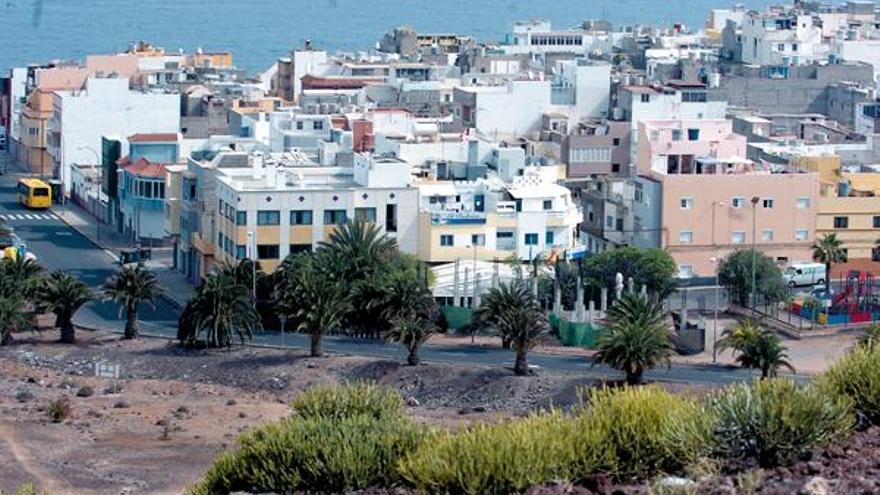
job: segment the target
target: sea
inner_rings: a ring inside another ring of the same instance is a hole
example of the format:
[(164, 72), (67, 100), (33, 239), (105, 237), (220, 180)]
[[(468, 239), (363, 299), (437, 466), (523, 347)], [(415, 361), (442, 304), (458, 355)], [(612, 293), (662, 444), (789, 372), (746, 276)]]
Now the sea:
[[(310, 38), (315, 46), (328, 50), (352, 52), (371, 48), (384, 33), (397, 26), (407, 25), (423, 32), (448, 32), (471, 35), (482, 41), (501, 41), (515, 21), (536, 18), (550, 20), (556, 28), (571, 28), (588, 19), (607, 19), (618, 25), (648, 23), (657, 26), (670, 26), (679, 22), (696, 29), (704, 25), (709, 9), (731, 7), (733, 0), (278, 0), (0, 0), (0, 69), (57, 59), (81, 59), (88, 54), (124, 51), (133, 41), (146, 40), (169, 51), (231, 50), (236, 65), (252, 73), (266, 69), (279, 57)], [(775, 0), (748, 0), (747, 7), (761, 9)]]

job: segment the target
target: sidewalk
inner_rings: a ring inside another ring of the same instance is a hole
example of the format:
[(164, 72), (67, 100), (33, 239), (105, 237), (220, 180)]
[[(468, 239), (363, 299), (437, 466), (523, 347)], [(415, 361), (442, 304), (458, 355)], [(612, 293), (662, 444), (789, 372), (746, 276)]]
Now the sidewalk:
[[(59, 219), (78, 232), (98, 247), (105, 250), (117, 261), (120, 249), (130, 249), (134, 247), (132, 240), (116, 232), (112, 226), (96, 222), (93, 216), (79, 206), (73, 203), (66, 203), (63, 207), (59, 205), (53, 206), (52, 211)], [(195, 289), (185, 278), (183, 274), (173, 269), (173, 248), (169, 247), (152, 248), (152, 259), (144, 264), (155, 273), (159, 282), (165, 289), (165, 295), (167, 300), (179, 308), (185, 306), (186, 302), (194, 296)]]

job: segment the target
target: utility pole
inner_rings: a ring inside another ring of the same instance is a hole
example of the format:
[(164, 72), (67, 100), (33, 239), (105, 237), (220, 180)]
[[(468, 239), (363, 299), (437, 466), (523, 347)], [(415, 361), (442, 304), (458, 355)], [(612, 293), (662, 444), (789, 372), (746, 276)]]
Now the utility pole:
[(757, 243), (756, 236), (756, 219), (757, 205), (760, 200), (761, 199), (756, 196), (751, 199), (753, 210), (753, 219), (752, 232), (753, 236), (751, 278), (751, 285), (752, 295), (751, 299), (752, 307), (752, 313), (754, 314), (756, 310), (756, 266), (757, 254), (756, 247)]

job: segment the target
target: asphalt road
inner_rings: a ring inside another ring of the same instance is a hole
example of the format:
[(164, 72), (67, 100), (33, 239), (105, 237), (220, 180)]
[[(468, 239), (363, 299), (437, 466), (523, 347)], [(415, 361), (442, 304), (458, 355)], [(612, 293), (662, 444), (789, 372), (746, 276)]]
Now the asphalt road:
[[(18, 203), (14, 190), (17, 177), (12, 174), (0, 176), (0, 218), (4, 218), (27, 243), (28, 249), (36, 255), (40, 263), (51, 270), (59, 269), (76, 275), (96, 289), (118, 268), (113, 257), (49, 212), (35, 212), (26, 209)], [(668, 368), (661, 368), (647, 372), (646, 379), (658, 381), (718, 385), (748, 380), (755, 376), (753, 372), (731, 367), (675, 364)], [(422, 358), (427, 361), (468, 365), (512, 367), (514, 357), (513, 352), (495, 348), (460, 346), (426, 345), (422, 351)], [(599, 379), (618, 379), (622, 377), (620, 373), (603, 366), (593, 366), (584, 357), (533, 353), (529, 357), (530, 365), (537, 370), (575, 372)], [(335, 353), (404, 360), (406, 352), (400, 347), (375, 341), (330, 335), (325, 342), (325, 351)], [(155, 308), (145, 307), (140, 310), (143, 335), (175, 339), (179, 309), (162, 299)], [(114, 304), (98, 301), (88, 304), (77, 313), (76, 323), (84, 327), (110, 329), (121, 332), (123, 323)], [(308, 348), (308, 337), (298, 334), (267, 331), (256, 335), (253, 344), (262, 346)]]

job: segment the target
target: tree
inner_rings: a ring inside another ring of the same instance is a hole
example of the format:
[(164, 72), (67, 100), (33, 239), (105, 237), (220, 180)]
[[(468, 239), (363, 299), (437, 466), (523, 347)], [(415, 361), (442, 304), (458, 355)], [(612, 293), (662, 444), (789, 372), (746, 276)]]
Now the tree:
[(304, 254), (291, 261), (289, 268), (280, 281), (276, 289), (276, 298), (280, 312), (295, 321), (299, 330), (310, 335), (310, 352), (312, 357), (323, 357), (323, 338), (325, 334), (340, 327), (350, 308), (349, 295), (344, 280), (339, 278), (340, 273), (336, 272), (332, 254), (322, 250), (312, 255)]
[(842, 246), (842, 243), (835, 233), (829, 233), (820, 238), (813, 247), (813, 257), (815, 261), (825, 264), (826, 272), (824, 280), (826, 291), (830, 291), (831, 268), (835, 264), (846, 262), (846, 254)]
[(337, 227), (329, 236), (327, 240), (321, 242), (319, 249), (333, 251), (337, 256), (337, 261), (341, 262), (342, 275), (343, 279), (351, 281), (367, 278), (378, 270), (380, 266), (390, 261), (398, 252), (396, 242), (381, 231), (379, 227), (363, 218), (357, 218)]
[(18, 257), (14, 259), (4, 258), (0, 263), (0, 296), (19, 296), (28, 301), (33, 302), (40, 286), (43, 270), (41, 266), (31, 259), (27, 259), (24, 257)]
[(195, 296), (186, 306), (180, 318), (178, 336), (183, 343), (192, 345), (202, 340), (207, 347), (231, 347), (234, 343), (234, 337), (237, 336), (242, 343), (253, 336), (253, 332), (260, 328), (260, 318), (251, 299), (250, 288), (238, 282), (228, 272), (218, 271), (210, 275), (205, 282), (197, 291)]
[(138, 312), (141, 304), (146, 303), (154, 307), (156, 299), (161, 295), (163, 291), (154, 273), (140, 266), (125, 266), (105, 282), (103, 290), (105, 298), (120, 305), (120, 313), (124, 313), (126, 320), (123, 339), (136, 339), (139, 334), (139, 327)]
[(529, 371), (527, 359), (527, 353), (534, 345), (538, 337), (548, 329), (547, 320), (527, 283), (519, 281), (514, 281), (509, 284), (502, 283), (498, 288), (492, 288), (483, 298), (480, 306), (473, 317), (484, 325), (494, 328), (514, 349), (516, 354), (514, 373), (519, 376), (527, 375)]
[(598, 351), (594, 358), (593, 364), (604, 364), (624, 372), (626, 376), (626, 383), (630, 385), (640, 384), (645, 371), (664, 361), (668, 364), (673, 348), (665, 312), (660, 304), (639, 294), (627, 293), (617, 300), (608, 313), (608, 326), (605, 333), (598, 339)]
[[(729, 290), (735, 303), (744, 307), (748, 307), (752, 285), (753, 251), (749, 249), (733, 251), (720, 261), (718, 272), (719, 283)], [(787, 291), (781, 271), (775, 261), (761, 252), (756, 252), (754, 256), (755, 292), (769, 301), (778, 301), (783, 299)]]
[(625, 280), (632, 278), (637, 289), (644, 284), (650, 293), (655, 294), (661, 299), (666, 297), (675, 287), (675, 277), (678, 270), (676, 262), (667, 251), (660, 249), (645, 249), (633, 247), (626, 247), (607, 251), (593, 255), (583, 263), (584, 285), (598, 289), (605, 287), (613, 292), (614, 286), (614, 279), (617, 273), (621, 273)]
[(13, 339), (12, 334), (16, 332), (24, 331), (32, 328), (32, 316), (25, 311), (25, 300), (19, 296), (0, 296), (0, 345), (8, 345), (12, 343)]
[(39, 290), (38, 303), (41, 310), (53, 313), (56, 317), (56, 326), (60, 329), (61, 335), (60, 342), (65, 343), (75, 343), (75, 328), (72, 321), (75, 314), (83, 305), (94, 299), (94, 295), (87, 285), (75, 277), (59, 270), (51, 273), (44, 281)]
[(769, 330), (762, 328), (758, 321), (749, 319), (741, 321), (735, 326), (724, 331), (720, 340), (715, 344), (718, 351), (730, 350), (737, 355), (736, 360), (743, 368), (753, 368), (761, 370), (762, 378), (774, 377), (780, 368), (784, 367), (794, 371), (793, 367), (788, 360), (785, 348), (776, 334)]
[(395, 318), (392, 322), (391, 330), (386, 333), (386, 341), (391, 342), (396, 342), (406, 347), (408, 351), (407, 363), (412, 366), (420, 364), (419, 350), (424, 342), (426, 342), (433, 333), (436, 327), (431, 321), (411, 314), (406, 314)]

